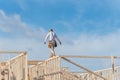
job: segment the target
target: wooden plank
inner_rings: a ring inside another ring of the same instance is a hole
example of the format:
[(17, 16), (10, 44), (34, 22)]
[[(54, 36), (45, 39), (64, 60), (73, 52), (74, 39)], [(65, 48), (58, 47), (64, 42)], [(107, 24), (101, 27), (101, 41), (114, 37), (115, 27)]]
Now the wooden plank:
[(1, 67), (2, 66), (5, 66), (6, 64), (6, 62), (0, 62)]
[(80, 68), (81, 68), (89, 73), (93, 74), (98, 77), (103, 79), (104, 80), (108, 80), (106, 78), (102, 77), (102, 76), (97, 74), (90, 70), (80, 65), (75, 63), (76, 62), (71, 61), (68, 59), (64, 57), (61, 58), (69, 62), (70, 63), (71, 63), (76, 66)]
[(114, 56), (111, 56), (112, 68), (113, 74), (115, 70), (114, 61)]
[(26, 53), (22, 53), (17, 56), (9, 59), (7, 62), (11, 62), (9, 63), (14, 62), (15, 59), (20, 57), (21, 56), (28, 54)]
[[(44, 62), (44, 60), (29, 60), (28, 63), (28, 65), (36, 65), (40, 62)], [(0, 62), (1, 66), (5, 66), (7, 62)]]
[[(105, 68), (107, 69), (103, 69), (95, 71), (95, 72), (99, 72), (108, 70), (112, 70), (112, 68)], [(117, 68), (120, 68), (120, 66), (116, 66), (118, 67), (115, 67), (115, 71)]]
[(111, 56), (111, 60), (112, 66), (112, 79), (114, 80), (115, 79), (114, 76), (115, 71), (114, 60), (114, 56)]
[(25, 59), (24, 57), (25, 61), (24, 59), (25, 63), (25, 72), (26, 70), (25, 76), (25, 80), (28, 80), (28, 60), (27, 62), (28, 58), (27, 52), (25, 52), (25, 57), (24, 55)]
[(0, 51), (0, 54), (17, 54), (26, 53), (26, 51)]
[(40, 62), (44, 62), (44, 60), (28, 60), (28, 65), (36, 65)]
[[(111, 56), (85, 56), (73, 55), (60, 55), (60, 57), (73, 58), (102, 58), (111, 59)], [(114, 58), (120, 58), (120, 56), (114, 56)]]

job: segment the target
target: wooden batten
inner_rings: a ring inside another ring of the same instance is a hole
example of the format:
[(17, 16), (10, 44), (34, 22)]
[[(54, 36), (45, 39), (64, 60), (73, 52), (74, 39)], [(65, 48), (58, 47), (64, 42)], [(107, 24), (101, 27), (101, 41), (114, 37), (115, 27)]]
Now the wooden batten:
[[(60, 57), (73, 58), (100, 58), (111, 59), (111, 56), (85, 56), (73, 55), (60, 55)], [(120, 58), (120, 56), (114, 56), (114, 59), (119, 58)]]
[[(40, 62), (44, 62), (44, 60), (29, 60), (28, 63), (28, 65), (36, 65)], [(1, 64), (0, 62), (1, 66), (5, 66), (7, 62), (1, 62)]]
[[(2, 72), (8, 70), (8, 73), (4, 75), (1, 75), (0, 73), (0, 80), (4, 77), (4, 80), (9, 80), (13, 79), (20, 80), (29, 80), (27, 79), (34, 80), (38, 79), (41, 80), (116, 80), (114, 79), (119, 80), (120, 78), (120, 66), (116, 66), (115, 61), (118, 59), (120, 59), (120, 56), (85, 56), (71, 55), (67, 55), (55, 56), (50, 58), (46, 60), (28, 60), (27, 52), (25, 51), (0, 51), (0, 55), (3, 54), (17, 54), (17, 56), (10, 58), (5, 62), (0, 62), (0, 72)], [(104, 59), (111, 59), (111, 67), (106, 69), (94, 71), (91, 70), (86, 67), (85, 67), (78, 63), (71, 60), (70, 59), (73, 58), (80, 58), (87, 59), (85, 58)], [(74, 73), (71, 71), (71, 67), (73, 67), (69, 65), (65, 66), (63, 61), (67, 62), (66, 61), (71, 64), (77, 67), (81, 70), (81, 69), (85, 71), (84, 72)], [(2, 59), (2, 55), (0, 58), (1, 59)]]
[(26, 53), (26, 51), (0, 51), (0, 54), (17, 54)]
[(5, 66), (6, 64), (6, 62), (0, 62), (1, 66)]
[(40, 62), (44, 62), (44, 60), (28, 60), (28, 65), (36, 65)]
[(108, 80), (107, 79), (100, 75), (95, 73), (92, 71), (76, 63), (66, 58), (63, 57), (61, 58), (69, 62), (70, 63), (71, 63), (76, 66), (88, 72), (89, 73), (93, 74), (98, 77), (99, 77), (104, 80)]
[(27, 57), (27, 52), (23, 51), (0, 51), (0, 54), (10, 54), (8, 53), (13, 54), (19, 54), (14, 57), (10, 58), (5, 62), (0, 62), (0, 73), (3, 73), (1, 74), (0, 75), (0, 80), (12, 80), (14, 78), (16, 80), (28, 80), (27, 75), (28, 71), (26, 70), (28, 70)]

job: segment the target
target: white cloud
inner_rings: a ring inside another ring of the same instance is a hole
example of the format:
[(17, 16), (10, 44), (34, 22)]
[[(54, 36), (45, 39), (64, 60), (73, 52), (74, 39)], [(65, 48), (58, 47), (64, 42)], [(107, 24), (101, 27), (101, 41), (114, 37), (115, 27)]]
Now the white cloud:
[(34, 27), (38, 27), (31, 24), (28, 24), (22, 21), (19, 15), (17, 14), (16, 14), (12, 16), (7, 16), (1, 9), (0, 12), (0, 29), (1, 31), (13, 34), (21, 36), (22, 34), (22, 36), (31, 37), (38, 38), (39, 39), (43, 37), (44, 34), (45, 36), (45, 31), (42, 27), (38, 28), (34, 28)]
[(1, 50), (6, 51), (4, 50), (11, 51), (27, 51), (28, 53), (28, 58), (31, 59), (41, 59), (48, 58), (49, 54), (49, 50), (46, 51), (47, 48), (46, 47), (43, 43), (43, 42), (36, 41), (35, 39), (23, 38), (13, 38), (15, 39), (9, 38), (0, 38), (0, 44)]
[[(78, 0), (74, 1), (73, 4), (76, 4), (78, 12), (72, 21), (61, 21), (55, 22), (64, 25), (65, 25), (66, 28), (71, 29), (80, 29), (80, 27), (85, 27), (83, 30), (85, 29), (85, 30), (89, 28), (86, 28), (86, 26), (90, 26), (90, 25), (95, 28), (91, 29), (93, 28), (90, 29), (94, 32), (92, 34), (86, 33), (85, 33), (82, 34), (82, 32), (85, 32), (80, 30), (81, 34), (73, 35), (69, 34), (61, 37), (67, 37), (67, 38), (61, 40), (64, 40), (62, 46), (58, 48), (56, 48), (57, 53), (61, 55), (64, 54), (70, 55), (68, 54), (77, 55), (109, 55), (107, 56), (116, 55), (120, 55), (119, 53), (120, 51), (119, 47), (120, 47), (120, 36), (119, 20), (120, 22), (119, 18), (113, 17), (114, 14), (113, 14), (111, 10), (112, 15), (112, 19), (110, 15), (110, 17), (106, 17), (105, 19), (99, 20), (98, 21), (93, 19), (89, 20), (88, 19), (84, 20), (84, 15), (83, 15), (92, 4), (94, 4), (94, 6), (101, 8), (101, 6), (107, 4), (105, 3), (110, 4), (109, 2), (103, 1), (93, 1), (95, 0), (90, 1), (88, 0), (86, 1)], [(107, 34), (102, 35), (98, 35), (99, 33), (100, 30), (100, 33), (104, 32)], [(67, 43), (66, 41), (68, 41), (69, 44), (65, 44), (64, 46), (64, 42)], [(106, 5), (108, 9), (111, 9), (111, 7), (109, 7)], [(78, 39), (74, 38), (74, 36), (77, 36)], [(76, 32), (70, 32), (73, 34)], [(89, 1), (90, 2), (86, 2), (88, 1)], [(69, 37), (66, 36), (71, 36)], [(72, 2), (72, 0), (70, 1)], [(91, 30), (87, 30), (89, 31)]]
[(119, 56), (120, 48), (119, 50), (120, 44), (120, 35), (119, 37), (120, 33), (120, 28), (118, 31), (105, 35), (102, 36), (93, 34), (92, 35), (90, 34), (85, 34), (77, 35), (78, 37), (79, 38), (75, 40), (72, 38), (70, 39), (69, 37), (69, 39), (73, 41), (73, 44), (71, 45), (68, 44), (61, 47), (60, 50), (62, 50), (58, 52), (60, 52), (61, 55), (61, 53), (69, 55), (69, 54), (76, 55), (106, 55), (108, 56), (115, 55)]
[[(0, 39), (0, 44), (1, 50), (24, 50), (28, 51), (30, 56), (28, 57), (34, 59), (35, 59), (35, 55), (37, 58), (38, 60), (40, 56), (42, 58), (44, 58), (42, 57), (45, 56), (42, 54), (47, 52), (44, 47), (46, 47), (43, 44), (43, 39), (46, 33), (47, 32), (43, 29), (45, 28), (35, 26), (24, 22), (21, 20), (20, 16), (16, 14), (12, 16), (9, 16), (4, 13), (4, 11), (0, 10), (0, 29), (1, 35), (5, 35), (3, 34), (6, 33), (8, 34), (8, 38), (7, 36), (1, 36)], [(50, 54), (45, 54), (45, 55), (49, 55)], [(37, 55), (38, 55), (39, 55), (38, 58)], [(9, 37), (12, 36), (11, 38)]]

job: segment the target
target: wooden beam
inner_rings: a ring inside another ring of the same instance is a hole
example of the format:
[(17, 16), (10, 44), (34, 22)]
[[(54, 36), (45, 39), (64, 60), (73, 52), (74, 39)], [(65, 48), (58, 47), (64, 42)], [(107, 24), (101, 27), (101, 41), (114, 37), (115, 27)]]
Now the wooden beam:
[(114, 56), (111, 56), (111, 60), (112, 66), (112, 79), (114, 80), (115, 79), (114, 75), (115, 73), (115, 69), (114, 60)]
[(113, 75), (115, 70), (114, 61), (114, 56), (111, 56), (111, 59), (112, 67)]
[[(44, 62), (44, 60), (36, 60), (32, 61), (34, 60), (29, 60), (28, 63), (28, 65), (36, 65), (40, 62)], [(7, 62), (0, 62), (1, 66), (5, 66)]]
[(44, 62), (44, 60), (29, 60), (28, 63), (28, 65), (36, 65), (40, 62)]
[(98, 74), (97, 74), (90, 70), (74, 62), (69, 60), (70, 59), (68, 59), (64, 57), (61, 58), (69, 62), (70, 63), (71, 63), (76, 66), (88, 72), (89, 73), (93, 74), (98, 77), (104, 79), (102, 80), (107, 80), (107, 79)]
[(26, 51), (0, 51), (0, 54), (17, 54), (26, 53)]
[[(60, 55), (60, 57), (73, 58), (100, 58), (111, 59), (111, 56), (85, 56), (73, 55)], [(120, 56), (114, 56), (114, 58), (120, 58)]]
[(1, 66), (5, 66), (6, 64), (6, 62), (0, 62)]

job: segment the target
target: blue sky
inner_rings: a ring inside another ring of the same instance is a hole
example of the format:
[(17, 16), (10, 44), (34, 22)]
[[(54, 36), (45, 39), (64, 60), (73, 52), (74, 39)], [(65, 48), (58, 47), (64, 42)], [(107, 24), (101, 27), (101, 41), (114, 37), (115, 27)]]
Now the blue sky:
[(28, 58), (31, 59), (45, 59), (49, 57), (49, 50), (46, 45), (43, 44), (43, 41), (46, 34), (49, 30), (51, 28), (53, 28), (62, 42), (62, 45), (57, 47), (56, 50), (56, 54), (59, 55), (64, 55), (62, 54), (70, 55), (68, 54), (75, 55), (107, 55), (109, 56), (114, 55), (118, 55), (119, 57), (120, 48), (119, 50), (120, 44), (120, 4), (119, 6), (120, 2), (119, 0), (11, 0), (0, 0), (0, 46), (1, 50), (17, 50), (28, 51)]

